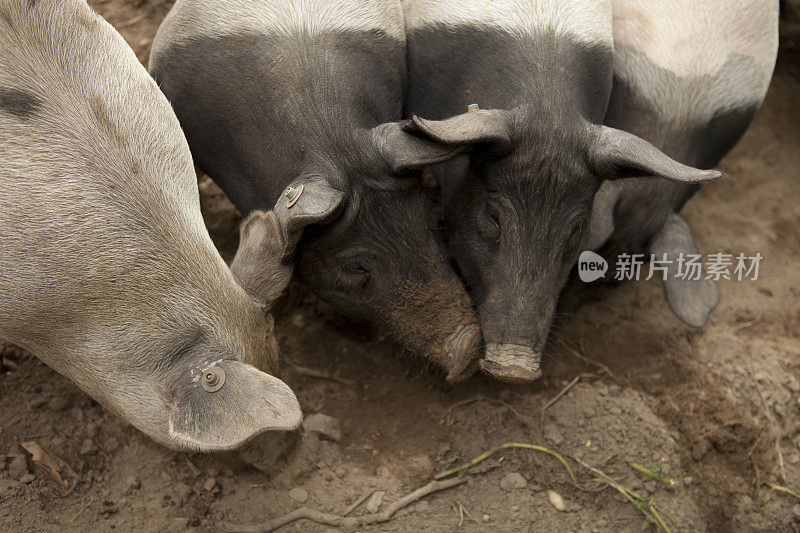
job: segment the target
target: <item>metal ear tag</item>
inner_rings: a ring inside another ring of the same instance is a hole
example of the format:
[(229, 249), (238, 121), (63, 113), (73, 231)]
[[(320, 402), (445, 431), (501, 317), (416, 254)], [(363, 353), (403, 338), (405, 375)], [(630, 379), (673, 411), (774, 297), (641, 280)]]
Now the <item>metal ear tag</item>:
[(304, 185), (302, 184), (295, 187), (290, 186), (285, 190), (284, 195), (287, 199), (286, 207), (291, 208), (298, 200), (302, 193), (304, 189)]
[(225, 373), (223, 369), (213, 365), (203, 372), (201, 380), (202, 387), (208, 392), (215, 392), (222, 388), (225, 382)]
[(470, 112), (468, 113), (479, 111), (480, 109), (478, 104), (471, 104), (467, 106), (467, 112)]

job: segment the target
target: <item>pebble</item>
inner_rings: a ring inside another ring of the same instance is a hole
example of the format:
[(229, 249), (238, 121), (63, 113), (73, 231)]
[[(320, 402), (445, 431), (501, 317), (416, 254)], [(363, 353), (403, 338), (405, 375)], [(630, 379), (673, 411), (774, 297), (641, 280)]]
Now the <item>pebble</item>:
[(688, 476), (683, 479), (683, 483), (688, 486), (692, 484), (693, 482), (693, 477), (689, 476)]
[(21, 483), (15, 480), (5, 479), (0, 479), (0, 499), (6, 497), (11, 496), (15, 494), (19, 491), (22, 486)]
[(560, 445), (564, 440), (564, 436), (558, 426), (554, 424), (547, 424), (544, 428), (544, 436), (545, 440), (546, 440), (554, 445)]
[(618, 407), (613, 407), (609, 409), (609, 412), (613, 415), (620, 415), (622, 414), (622, 410)]
[(367, 501), (365, 507), (367, 513), (372, 514), (377, 513), (383, 503), (384, 491), (375, 491), (370, 497)]
[(301, 487), (293, 487), (289, 492), (290, 499), (291, 498), (299, 503), (305, 503), (308, 499), (309, 496), (307, 490)]
[(649, 480), (644, 483), (644, 490), (648, 492), (649, 494), (653, 494), (657, 489), (657, 484), (658, 482), (654, 480)]
[(325, 481), (330, 482), (332, 482), (335, 478), (334, 472), (328, 471), (324, 474), (324, 477)]
[(318, 434), (320, 438), (337, 442), (342, 438), (338, 419), (319, 413), (315, 413), (306, 417), (302, 425), (305, 432), (310, 433)]
[(607, 525), (607, 520), (601, 518), (596, 521), (596, 526), (599, 528), (605, 528)]
[(29, 474), (26, 458), (21, 456), (17, 457), (13, 457), (10, 462), (8, 468), (9, 474), (12, 479), (20, 480), (25, 475)]
[(592, 418), (596, 415), (596, 411), (592, 408), (590, 407), (585, 409), (584, 408), (583, 413), (584, 417), (588, 418)]
[(483, 514), (482, 518), (483, 522), (489, 522), (490, 518), (491, 517), (487, 514)]
[(35, 480), (35, 476), (34, 475), (29, 473), (21, 477), (19, 480), (21, 483), (28, 484)]
[(98, 449), (93, 440), (87, 437), (83, 442), (79, 452), (80, 455), (93, 455), (97, 453)]
[(132, 475), (133, 476), (128, 476), (126, 479), (126, 485), (128, 489), (133, 490), (137, 490), (142, 487), (141, 486), (141, 482), (137, 477)]
[(562, 496), (558, 493), (552, 490), (548, 490), (547, 493), (548, 499), (552, 506), (557, 510), (562, 512), (566, 510), (566, 507)]
[(174, 498), (177, 506), (179, 507), (184, 505), (187, 501), (192, 492), (191, 487), (184, 483), (179, 483), (174, 486)]
[(503, 490), (508, 491), (518, 490), (523, 489), (527, 487), (527, 482), (523, 476), (517, 472), (512, 472), (507, 474), (502, 478), (500, 482), (500, 486)]
[(216, 485), (216, 478), (212, 477), (210, 477), (206, 479), (204, 483), (203, 488), (206, 492), (211, 492), (214, 488)]
[(56, 394), (47, 404), (48, 408), (53, 411), (60, 412), (66, 410), (70, 405), (69, 399), (64, 395)]

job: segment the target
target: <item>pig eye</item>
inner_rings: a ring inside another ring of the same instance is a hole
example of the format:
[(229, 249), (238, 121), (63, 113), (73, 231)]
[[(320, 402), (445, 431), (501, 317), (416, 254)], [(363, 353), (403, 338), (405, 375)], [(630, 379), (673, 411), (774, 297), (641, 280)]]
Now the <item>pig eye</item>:
[(499, 212), (497, 208), (491, 204), (487, 204), (486, 213), (487, 218), (488, 222), (488, 234), (495, 239), (499, 237), (501, 229), (500, 226), (500, 216)]
[(359, 263), (347, 263), (342, 266), (340, 278), (342, 285), (348, 288), (363, 288), (368, 284), (370, 277), (370, 272)]

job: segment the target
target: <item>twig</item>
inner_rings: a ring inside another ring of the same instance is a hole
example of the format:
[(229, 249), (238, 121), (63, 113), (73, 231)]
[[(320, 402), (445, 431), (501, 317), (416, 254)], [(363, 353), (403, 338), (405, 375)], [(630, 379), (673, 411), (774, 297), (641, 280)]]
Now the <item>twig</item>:
[(764, 482), (763, 484), (767, 486), (776, 491), (785, 493), (790, 495), (800, 500), (800, 493), (797, 492), (787, 487), (770, 482)]
[(785, 483), (786, 481), (786, 476), (784, 460), (780, 443), (782, 436), (782, 431), (779, 424), (775, 419), (768, 407), (764, 393), (748, 366), (746, 369), (752, 380), (759, 395), (765, 416), (772, 426), (773, 430), (774, 444), (780, 473), (781, 481)]
[(553, 398), (544, 405), (541, 410), (541, 419), (544, 420), (545, 411), (559, 400), (568, 393), (571, 388), (582, 378), (591, 376), (593, 374), (584, 374), (586, 373), (578, 375), (567, 385)]
[(88, 503), (82, 507), (70, 520), (70, 523), (73, 523), (87, 508), (91, 505)]
[(536, 445), (520, 443), (507, 443), (496, 447), (482, 454), (463, 465), (459, 467), (449, 469), (434, 476), (434, 480), (440, 480), (457, 474), (459, 478), (463, 476), (467, 470), (487, 459), (499, 451), (505, 449), (524, 449), (542, 452), (551, 455), (561, 462), (567, 471), (572, 481), (577, 484), (577, 480), (573, 472), (563, 457), (555, 451), (545, 447)]
[(357, 500), (341, 515), (344, 517), (346, 517), (354, 511), (370, 497), (377, 489), (372, 489)]
[(292, 367), (294, 371), (298, 376), (332, 381), (351, 387), (357, 384), (353, 381), (328, 374), (318, 370), (301, 366), (293, 363)]
[(230, 531), (253, 533), (262, 533), (271, 532), (281, 527), (299, 520), (308, 519), (320, 524), (336, 527), (354, 528), (365, 525), (370, 525), (387, 522), (400, 510), (430, 494), (448, 489), (466, 483), (468, 479), (458, 478), (453, 478), (447, 480), (439, 481), (435, 480), (396, 501), (382, 512), (375, 515), (355, 517), (348, 517), (317, 511), (306, 507), (302, 507), (281, 517), (252, 526), (234, 526)]
[(599, 362), (590, 360), (585, 356), (579, 352), (579, 351), (563, 342), (560, 344), (567, 350), (569, 354), (573, 356), (587, 364), (595, 367), (599, 369), (610, 377), (613, 377), (613, 374), (609, 367)]

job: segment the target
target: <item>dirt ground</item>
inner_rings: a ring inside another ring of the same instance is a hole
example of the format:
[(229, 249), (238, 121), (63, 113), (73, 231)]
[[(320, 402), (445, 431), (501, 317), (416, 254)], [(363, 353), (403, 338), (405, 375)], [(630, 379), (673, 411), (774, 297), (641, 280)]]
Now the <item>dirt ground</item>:
[[(783, 38), (777, 72), (765, 104), (747, 135), (721, 164), (731, 177), (700, 192), (683, 211), (704, 251), (764, 255), (758, 281), (722, 281), (722, 302), (703, 331), (692, 331), (672, 317), (658, 282), (635, 282), (599, 291), (573, 315), (562, 319), (544, 366), (544, 379), (531, 386), (504, 385), (478, 375), (456, 387), (369, 328), (343, 318), (294, 284), (277, 313), (281, 344), (288, 360), (336, 379), (318, 379), (293, 370), (287, 377), (307, 415), (321, 412), (338, 420), (341, 436), (301, 432), (281, 442), (265, 438), (246, 452), (218, 456), (178, 453), (160, 447), (98, 405), (55, 372), (12, 346), (0, 346), (0, 531), (186, 530), (223, 531), (235, 524), (254, 524), (303, 506), (339, 514), (372, 489), (383, 493), (382, 509), (451, 464), (456, 465), (508, 441), (548, 446), (600, 469), (618, 483), (657, 503), (671, 529), (709, 531), (800, 531), (800, 499), (764, 483), (800, 489), (800, 106), (800, 38)], [(571, 459), (577, 487), (554, 457), (535, 451), (509, 450), (471, 469), (467, 483), (416, 502), (376, 529), (383, 531), (641, 531), (646, 522), (637, 507)], [(89, 2), (119, 29), (145, 62), (155, 30), (172, 2), (168, 0), (94, 0)], [(203, 208), (212, 235), (227, 259), (235, 249), (239, 216), (209, 178), (200, 176)], [(63, 477), (79, 480), (68, 496), (40, 467), (2, 454), (32, 440), (62, 459), (75, 471)], [(660, 464), (665, 483), (631, 468), (631, 461), (647, 468)], [(305, 520), (286, 527), (285, 531), (325, 531), (329, 528)], [(552, 505), (549, 490), (563, 497), (563, 511)]]

